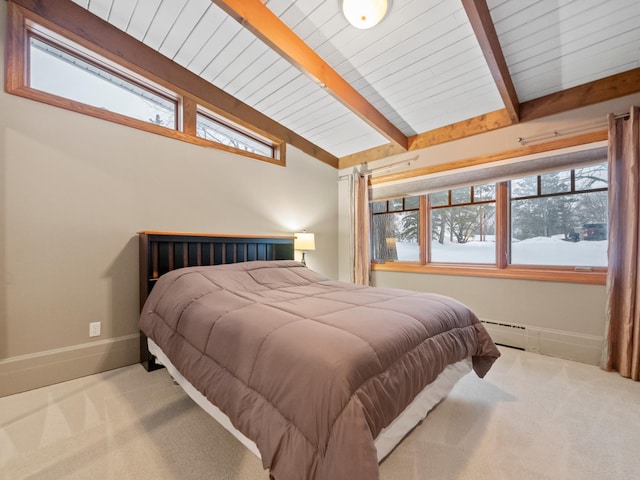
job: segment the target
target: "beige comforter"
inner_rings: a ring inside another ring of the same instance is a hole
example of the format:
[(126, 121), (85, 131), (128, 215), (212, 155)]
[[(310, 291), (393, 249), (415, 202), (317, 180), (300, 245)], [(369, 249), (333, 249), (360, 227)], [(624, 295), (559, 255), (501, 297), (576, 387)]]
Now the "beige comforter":
[(294, 261), (275, 261), (186, 268), (169, 272), (159, 279), (142, 310), (140, 329), (157, 343), (186, 379), (230, 418), (235, 427), (258, 445), (264, 466), (276, 480), (377, 480), (378, 464), (373, 439), (386, 426), (448, 365), (471, 356), (476, 373), (482, 377), (500, 354), (483, 327), (469, 308), (445, 296), (392, 289), (367, 287), (332, 281)]

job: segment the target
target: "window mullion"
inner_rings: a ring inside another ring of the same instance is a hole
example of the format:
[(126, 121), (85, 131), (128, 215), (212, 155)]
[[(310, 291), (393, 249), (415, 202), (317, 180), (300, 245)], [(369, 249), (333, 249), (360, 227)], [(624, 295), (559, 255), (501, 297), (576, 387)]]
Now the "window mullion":
[(425, 264), (430, 263), (430, 249), (431, 239), (430, 216), (430, 212), (428, 195), (421, 195), (419, 203), (419, 217), (421, 221), (419, 221), (419, 234), (420, 256), (420, 264), (424, 265)]
[(189, 135), (196, 136), (197, 128), (197, 113), (198, 109), (197, 102), (191, 98), (187, 96), (183, 96), (182, 101), (182, 123), (181, 127), (183, 132)]
[(506, 268), (509, 262), (509, 240), (510, 231), (509, 208), (510, 203), (509, 194), (509, 186), (508, 182), (499, 182), (496, 186), (496, 249), (496, 264), (497, 268), (502, 269)]

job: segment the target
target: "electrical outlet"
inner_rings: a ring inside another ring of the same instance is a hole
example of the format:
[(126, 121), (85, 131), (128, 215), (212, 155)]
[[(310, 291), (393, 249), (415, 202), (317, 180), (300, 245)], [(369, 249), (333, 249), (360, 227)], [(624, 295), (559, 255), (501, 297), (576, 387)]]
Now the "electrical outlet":
[(100, 336), (101, 334), (101, 322), (93, 322), (89, 324), (89, 336), (91, 337)]

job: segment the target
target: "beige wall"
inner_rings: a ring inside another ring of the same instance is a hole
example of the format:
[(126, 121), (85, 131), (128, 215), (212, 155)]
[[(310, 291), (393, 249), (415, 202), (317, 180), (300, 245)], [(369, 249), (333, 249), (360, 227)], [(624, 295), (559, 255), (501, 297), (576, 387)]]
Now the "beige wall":
[[(0, 102), (0, 395), (137, 361), (138, 251), (136, 232), (143, 229), (248, 234), (287, 235), (304, 227), (316, 233), (316, 251), (308, 253), (308, 266), (337, 278), (337, 170), (289, 147), (286, 168), (161, 137), (6, 94), (3, 85)], [(89, 322), (102, 321), (102, 336), (89, 338)], [(0, 2), (0, 25), (5, 26), (6, 2)]]
[[(541, 281), (438, 275), (409, 274), (396, 272), (374, 272), (373, 281), (376, 286), (400, 288), (443, 294), (455, 298), (469, 306), (481, 320), (490, 322), (487, 327), (496, 342), (519, 347), (529, 351), (561, 357), (592, 364), (598, 364), (601, 356), (605, 326), (606, 286)], [(524, 326), (524, 330), (507, 328), (496, 324)]]
[(481, 319), (499, 322), (521, 324), (554, 330), (566, 330), (585, 335), (603, 336), (605, 286), (555, 282), (441, 275), (410, 274), (395, 272), (373, 272), (376, 285), (426, 291), (453, 296), (473, 309)]

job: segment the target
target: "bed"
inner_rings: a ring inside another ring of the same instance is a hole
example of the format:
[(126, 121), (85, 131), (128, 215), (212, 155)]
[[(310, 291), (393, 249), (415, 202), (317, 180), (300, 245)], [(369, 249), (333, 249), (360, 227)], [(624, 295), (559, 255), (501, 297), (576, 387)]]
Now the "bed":
[(416, 424), (421, 421), (463, 375), (473, 369), (482, 378), (500, 355), (488, 334), (472, 311), (453, 299), (444, 296), (393, 289), (374, 288), (334, 281), (291, 259), (293, 255), (293, 237), (244, 237), (156, 232), (141, 232), (141, 361), (149, 370), (161, 362), (190, 396), (260, 458), (274, 480), (376, 480), (379, 463)]

